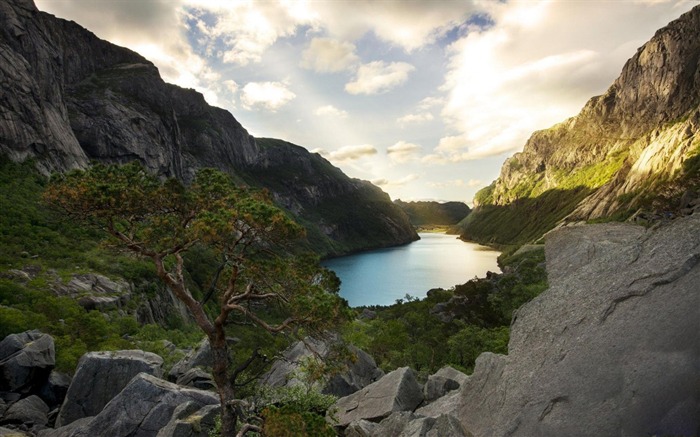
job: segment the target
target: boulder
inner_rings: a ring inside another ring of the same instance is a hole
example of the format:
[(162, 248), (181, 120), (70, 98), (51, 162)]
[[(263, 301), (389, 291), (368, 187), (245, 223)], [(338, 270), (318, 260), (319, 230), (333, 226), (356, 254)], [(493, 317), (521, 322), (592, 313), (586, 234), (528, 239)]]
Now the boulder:
[(603, 224), (564, 227), (549, 234), (546, 240), (547, 271), (550, 289), (516, 311), (511, 329), (508, 356), (483, 354), (477, 359), (474, 372), (462, 385), (456, 397), (450, 394), (418, 410), (420, 415), (451, 413), (475, 435), (503, 436), (624, 435), (696, 435), (700, 426), (700, 400), (697, 383), (700, 354), (700, 216), (694, 214), (652, 229), (626, 224)]
[[(307, 338), (302, 341), (297, 342), (285, 351), (282, 358), (274, 362), (270, 369), (261, 379), (261, 383), (274, 387), (291, 386), (302, 384), (300, 377), (301, 367), (303, 361), (315, 355), (327, 360), (331, 352), (331, 342), (311, 338)], [(348, 349), (353, 357), (345, 362), (345, 370), (332, 376), (320, 389), (323, 393), (343, 397), (353, 393), (384, 376), (384, 372), (378, 368), (373, 358), (368, 354), (355, 346), (349, 345)]]
[(413, 411), (423, 400), (422, 388), (416, 380), (413, 372), (410, 368), (404, 367), (391, 372), (376, 382), (359, 391), (338, 400), (335, 405), (337, 411), (336, 416), (339, 426), (346, 426), (354, 421), (362, 419), (376, 421), (387, 416), (396, 411)]
[(13, 404), (8, 408), (0, 421), (1, 424), (23, 424), (29, 427), (36, 426), (45, 426), (48, 422), (47, 414), (49, 413), (49, 408), (37, 395), (32, 395)]
[(216, 394), (206, 391), (183, 387), (160, 379), (150, 374), (142, 373), (134, 378), (105, 408), (86, 425), (75, 430), (69, 437), (90, 437), (99, 436), (122, 437), (142, 437), (155, 436), (169, 424), (177, 407), (190, 402), (198, 409), (208, 405), (219, 405), (219, 399)]
[(178, 406), (174, 411), (171, 419), (166, 426), (159, 431), (156, 437), (208, 437), (210, 432), (215, 426), (215, 421), (220, 415), (220, 405), (207, 405), (203, 407), (196, 403), (190, 401)]
[(84, 355), (80, 360), (73, 379), (69, 387), (56, 423), (57, 427), (64, 426), (79, 418), (97, 415), (109, 401), (113, 398), (138, 374), (143, 372), (158, 376), (162, 374), (163, 359), (155, 354), (138, 350), (127, 350), (111, 352), (91, 352)]
[(423, 390), (425, 403), (429, 403), (443, 396), (449, 392), (458, 389), (462, 383), (466, 380), (467, 375), (449, 366), (445, 366), (433, 375), (429, 376)]
[(38, 437), (70, 437), (75, 431), (84, 427), (88, 425), (92, 421), (93, 417), (85, 417), (74, 421), (69, 424), (59, 428), (53, 429), (48, 429), (40, 430), (37, 434)]
[(171, 381), (175, 381), (191, 369), (196, 367), (200, 367), (205, 369), (210, 368), (213, 364), (213, 359), (209, 342), (207, 338), (204, 338), (196, 347), (172, 367), (168, 375), (168, 379)]
[(187, 371), (177, 379), (176, 384), (196, 388), (203, 390), (215, 390), (216, 386), (214, 382), (211, 374), (206, 372), (199, 368), (194, 368)]
[(9, 335), (0, 342), (0, 391), (23, 393), (28, 393), (43, 385), (55, 364), (55, 352), (53, 339), (50, 335), (35, 331), (27, 331), (22, 333)]
[(374, 427), (368, 437), (383, 437), (387, 436), (400, 437), (473, 437), (473, 435), (464, 429), (457, 418), (451, 415), (443, 414), (436, 418), (430, 417), (426, 417), (409, 412), (394, 412)]
[(363, 419), (352, 421), (344, 431), (344, 437), (371, 437), (374, 430), (377, 426), (377, 424)]
[(4, 427), (0, 427), (0, 437), (28, 437), (31, 435), (29, 434), (24, 432), (9, 428)]
[(51, 408), (60, 406), (63, 402), (71, 382), (71, 378), (69, 375), (53, 370), (45, 383), (39, 390), (38, 394), (47, 405)]

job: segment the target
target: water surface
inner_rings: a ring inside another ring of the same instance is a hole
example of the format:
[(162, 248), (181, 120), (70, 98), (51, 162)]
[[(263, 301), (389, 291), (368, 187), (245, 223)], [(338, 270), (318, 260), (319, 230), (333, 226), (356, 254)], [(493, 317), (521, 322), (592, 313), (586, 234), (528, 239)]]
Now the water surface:
[(408, 294), (422, 299), (431, 288), (449, 288), (455, 285), (464, 283), (476, 276), (484, 277), (487, 271), (499, 271), (496, 259), (500, 253), (484, 246), (459, 240), (456, 236), (436, 233), (420, 233), (421, 240), (403, 246), (367, 252), (326, 260), (322, 264), (335, 272), (342, 281), (340, 295), (349, 301), (350, 306), (377, 305), (389, 305)]

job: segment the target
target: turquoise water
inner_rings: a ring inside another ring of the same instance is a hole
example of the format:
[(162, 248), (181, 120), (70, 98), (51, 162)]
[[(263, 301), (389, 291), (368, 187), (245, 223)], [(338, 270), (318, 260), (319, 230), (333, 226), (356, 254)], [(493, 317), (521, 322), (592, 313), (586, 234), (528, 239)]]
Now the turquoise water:
[(326, 260), (322, 264), (335, 272), (342, 281), (340, 293), (352, 307), (368, 305), (389, 305), (408, 294), (412, 296), (422, 298), (426, 296), (427, 291), (433, 288), (449, 288), (455, 285), (464, 283), (476, 276), (484, 277), (487, 271), (499, 272), (496, 259), (500, 253), (489, 248), (477, 244), (464, 242), (451, 235), (431, 233), (420, 233), (421, 240), (403, 246), (378, 250)]

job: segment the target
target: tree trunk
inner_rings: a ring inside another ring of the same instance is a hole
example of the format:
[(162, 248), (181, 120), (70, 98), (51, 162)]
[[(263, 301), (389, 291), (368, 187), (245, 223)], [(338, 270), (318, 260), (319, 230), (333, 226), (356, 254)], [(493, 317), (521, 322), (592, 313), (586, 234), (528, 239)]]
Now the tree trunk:
[(209, 338), (213, 359), (213, 377), (216, 384), (221, 404), (221, 412), (222, 424), (221, 433), (222, 437), (236, 436), (236, 427), (238, 419), (238, 414), (235, 407), (235, 388), (229, 374), (230, 357), (226, 340), (225, 333), (219, 331)]

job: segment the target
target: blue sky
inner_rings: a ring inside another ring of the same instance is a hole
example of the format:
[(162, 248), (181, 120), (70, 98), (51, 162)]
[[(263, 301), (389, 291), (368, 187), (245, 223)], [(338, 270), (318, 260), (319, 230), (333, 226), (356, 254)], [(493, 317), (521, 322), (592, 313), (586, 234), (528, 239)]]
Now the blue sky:
[(388, 0), (267, 0), (261, 1), (171, 0), (35, 0), (40, 9), (83, 25), (100, 37), (135, 50), (155, 63), (166, 81), (201, 91), (210, 104), (228, 109), (254, 136), (281, 138), (321, 154), (350, 176), (373, 181), (395, 198), (471, 201), (475, 192), (495, 179), (505, 158), (522, 149), (532, 131), (545, 128), (576, 114), (589, 97), (603, 93), (617, 76), (626, 60), (659, 29), (698, 3), (693, 0), (539, 0), (517, 1), (467, 0), (434, 1)]

